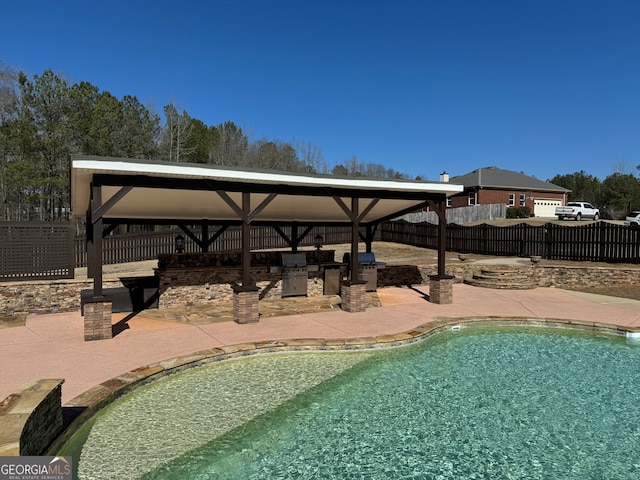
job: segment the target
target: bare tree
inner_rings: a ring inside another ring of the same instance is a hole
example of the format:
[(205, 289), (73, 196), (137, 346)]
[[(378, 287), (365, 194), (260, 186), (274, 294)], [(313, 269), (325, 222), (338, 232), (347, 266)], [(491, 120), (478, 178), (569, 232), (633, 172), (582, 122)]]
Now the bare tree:
[(627, 162), (623, 159), (618, 161), (613, 165), (612, 170), (613, 173), (617, 173), (622, 175), (626, 175), (631, 173), (631, 168)]
[(274, 141), (260, 140), (250, 146), (245, 157), (245, 165), (254, 168), (282, 171), (283, 172), (309, 172), (308, 167), (299, 158), (296, 150), (290, 143), (277, 140)]
[(186, 146), (191, 132), (192, 125), (191, 118), (185, 110), (181, 112), (171, 103), (164, 107), (166, 126), (162, 136), (161, 149), (163, 159), (173, 162), (177, 162), (184, 161), (187, 156), (192, 153), (193, 147)]
[(354, 155), (342, 161), (348, 176), (364, 176), (365, 167), (364, 163), (358, 161), (357, 157)]
[(13, 69), (4, 65), (0, 60), (0, 124), (15, 118), (19, 98), (18, 73)]
[(249, 148), (245, 156), (245, 163), (247, 167), (269, 170), (281, 170), (278, 168), (279, 160), (279, 154), (278, 147), (275, 142), (264, 140), (260, 140), (253, 143)]
[(365, 164), (364, 175), (368, 177), (379, 178), (388, 178), (388, 168), (381, 164), (372, 163), (368, 163), (370, 164)]
[(231, 121), (228, 121), (215, 127), (210, 127), (213, 139), (210, 154), (211, 162), (216, 165), (225, 166), (238, 166), (242, 165), (245, 154), (248, 148), (248, 140), (242, 129), (238, 127)]
[(314, 145), (309, 141), (305, 142), (298, 142), (294, 144), (297, 151), (300, 162), (304, 165), (305, 169), (308, 173), (316, 173), (325, 174), (329, 172), (328, 166), (324, 158), (321, 148)]

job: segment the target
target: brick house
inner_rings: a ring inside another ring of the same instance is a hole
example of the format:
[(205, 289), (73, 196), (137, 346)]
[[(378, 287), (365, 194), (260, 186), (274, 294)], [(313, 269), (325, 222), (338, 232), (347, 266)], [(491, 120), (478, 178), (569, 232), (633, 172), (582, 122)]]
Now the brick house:
[(569, 190), (564, 188), (515, 171), (505, 170), (493, 166), (478, 169), (463, 175), (452, 177), (449, 182), (464, 185), (464, 191), (448, 198), (448, 206), (454, 208), (485, 204), (504, 204), (515, 207), (524, 206), (530, 207), (531, 216), (546, 217), (554, 217), (555, 207), (567, 204)]

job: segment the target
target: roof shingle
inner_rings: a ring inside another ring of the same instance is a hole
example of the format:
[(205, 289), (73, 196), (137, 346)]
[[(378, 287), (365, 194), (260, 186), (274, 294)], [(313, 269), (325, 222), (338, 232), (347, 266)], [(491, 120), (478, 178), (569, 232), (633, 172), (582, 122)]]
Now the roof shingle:
[(494, 166), (477, 169), (463, 175), (450, 178), (451, 183), (463, 184), (465, 188), (476, 187), (494, 188), (515, 189), (560, 192), (570, 192), (566, 188), (555, 185), (524, 174), (525, 173), (501, 169)]

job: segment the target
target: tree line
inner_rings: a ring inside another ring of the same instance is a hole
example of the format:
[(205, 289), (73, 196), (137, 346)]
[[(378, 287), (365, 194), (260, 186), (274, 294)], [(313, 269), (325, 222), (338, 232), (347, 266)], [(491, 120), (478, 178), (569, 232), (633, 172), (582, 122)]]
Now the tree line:
[[(327, 163), (320, 148), (309, 142), (286, 142), (278, 140), (250, 140), (243, 130), (231, 120), (215, 125), (208, 125), (172, 103), (163, 107), (161, 116), (151, 107), (142, 104), (136, 96), (126, 95), (120, 99), (87, 82), (72, 83), (50, 70), (31, 77), (0, 62), (0, 221), (47, 220), (61, 220), (70, 218), (69, 154), (79, 154), (217, 165), (227, 167), (254, 168), (303, 173), (313, 173), (381, 178), (410, 179), (407, 175), (380, 164), (361, 162), (354, 155), (331, 167)], [(554, 177), (546, 181), (571, 190), (568, 199), (590, 201), (612, 218), (622, 218), (629, 210), (640, 209), (640, 182), (624, 165), (619, 165), (617, 171), (602, 181), (582, 171)], [(425, 180), (421, 175), (415, 180)]]
[[(617, 167), (617, 171), (602, 180), (583, 171), (562, 175), (557, 175), (547, 181), (551, 183), (572, 190), (569, 194), (569, 201), (586, 201), (600, 208), (603, 218), (622, 219), (632, 210), (640, 210), (640, 183), (637, 177), (628, 172), (629, 168), (622, 164)], [(640, 165), (636, 168), (640, 170)]]
[(68, 155), (81, 154), (138, 159), (152, 159), (172, 162), (208, 164), (229, 167), (254, 168), (292, 172), (407, 179), (407, 175), (381, 165), (361, 162), (354, 156), (330, 168), (323, 156), (321, 149), (310, 142), (286, 142), (278, 140), (250, 140), (241, 127), (231, 121), (209, 126), (172, 103), (163, 107), (163, 119), (152, 107), (144, 105), (134, 95), (126, 95), (120, 99), (87, 82), (72, 83), (50, 70), (31, 77), (0, 62), (0, 221), (47, 220), (61, 220), (70, 218), (70, 199)]

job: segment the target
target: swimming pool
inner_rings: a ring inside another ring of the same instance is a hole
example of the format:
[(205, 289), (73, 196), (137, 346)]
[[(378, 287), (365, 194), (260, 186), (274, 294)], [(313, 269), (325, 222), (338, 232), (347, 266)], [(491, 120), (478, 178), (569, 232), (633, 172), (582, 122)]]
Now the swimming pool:
[(635, 453), (640, 442), (638, 391), (640, 383), (640, 344), (619, 338), (556, 329), (514, 328), (470, 328), (439, 334), (413, 346), (375, 352), (290, 354), (257, 357), (225, 363), (180, 374), (142, 388), (112, 404), (66, 447), (67, 453), (83, 443), (79, 464), (79, 478), (205, 478), (228, 479), (301, 478), (557, 478), (632, 478), (640, 476), (640, 460)]

